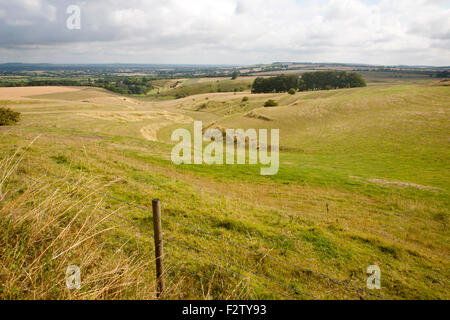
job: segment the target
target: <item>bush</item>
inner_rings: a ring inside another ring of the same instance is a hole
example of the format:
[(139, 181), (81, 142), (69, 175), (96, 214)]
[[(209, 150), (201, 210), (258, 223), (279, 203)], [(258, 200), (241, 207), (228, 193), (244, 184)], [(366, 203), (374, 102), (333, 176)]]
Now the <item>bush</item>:
[(278, 103), (276, 101), (272, 100), (269, 100), (265, 102), (264, 106), (267, 107), (271, 107), (278, 106)]
[(207, 108), (207, 104), (205, 103), (203, 103), (197, 107), (196, 111), (199, 111)]
[(292, 89), (289, 89), (288, 93), (291, 95), (295, 95), (296, 93), (296, 89), (294, 88), (290, 88)]
[(248, 102), (249, 100), (250, 99), (246, 96), (242, 98), (242, 102)]
[(12, 125), (18, 122), (20, 118), (20, 113), (4, 107), (0, 107), (0, 126), (11, 125)]

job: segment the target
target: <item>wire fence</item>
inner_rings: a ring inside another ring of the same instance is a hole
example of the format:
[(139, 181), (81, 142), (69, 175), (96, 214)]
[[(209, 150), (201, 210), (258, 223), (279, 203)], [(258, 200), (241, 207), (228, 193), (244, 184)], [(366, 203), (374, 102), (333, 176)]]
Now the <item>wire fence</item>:
[[(300, 290), (282, 281), (274, 279), (264, 274), (253, 271), (221, 257), (215, 255), (209, 251), (197, 248), (164, 232), (164, 241), (172, 247), (180, 251), (189, 253), (191, 255), (214, 266), (244, 279), (248, 278), (244, 275), (235, 271), (228, 267), (215, 263), (218, 261), (234, 268), (239, 269), (254, 276), (252, 280), (259, 285), (288, 299), (298, 299), (293, 296), (301, 296), (305, 298), (319, 300), (317, 296)], [(187, 223), (166, 215), (161, 218), (166, 219), (191, 230), (195, 232), (220, 241), (236, 248), (242, 249), (249, 253), (260, 256), (264, 259), (267, 258), (277, 263), (286, 265), (308, 273), (361, 293), (366, 294), (379, 299), (384, 299), (382, 295), (375, 294), (363, 288), (358, 287), (320, 272), (315, 271), (251, 248), (250, 247), (211, 233), (192, 224)], [(98, 209), (110, 217), (116, 218), (116, 223), (126, 228), (131, 228), (142, 236), (151, 238), (154, 237), (152, 228), (136, 222), (110, 210), (105, 209), (87, 202), (84, 202), (88, 205)], [(105, 192), (80, 183), (78, 186), (81, 188), (119, 202), (131, 207), (147, 213), (153, 213), (149, 209), (124, 200)], [(46, 175), (62, 181), (66, 181), (67, 177), (63, 177), (53, 173), (46, 169), (33, 167)], [(287, 290), (289, 294), (268, 286), (259, 280), (268, 281)], [(37, 183), (42, 183), (26, 175), (24, 177)], [(210, 260), (213, 258), (216, 262)]]
[[(165, 238), (164, 239), (165, 243), (183, 252), (187, 252), (196, 258), (206, 262), (218, 268), (226, 271), (241, 278), (245, 279), (249, 278), (239, 273), (216, 263), (206, 259), (198, 254), (192, 252), (186, 249), (187, 248), (195, 251), (199, 253), (203, 253), (207, 255), (240, 269), (253, 274), (253, 275), (262, 277), (277, 284), (277, 281), (269, 277), (256, 273), (230, 262), (225, 259), (215, 256), (211, 253), (194, 247), (184, 242), (164, 234)], [(102, 216), (113, 222), (118, 224), (122, 227), (136, 231), (140, 235), (149, 239), (153, 238), (153, 234), (147, 233), (143, 233), (140, 227), (152, 233), (152, 229), (148, 227), (121, 216), (115, 211), (108, 210), (91, 203), (84, 201), (83, 205), (99, 210), (107, 214), (106, 217), (103, 213)], [(257, 284), (273, 292), (289, 299), (295, 300), (296, 298), (292, 296), (268, 286), (259, 281), (253, 279)], [(24, 175), (25, 178), (35, 183), (43, 183), (28, 176)], [(125, 221), (129, 225), (112, 220), (112, 217)], [(319, 299), (311, 295), (304, 293), (304, 295), (312, 298)], [(278, 283), (289, 289), (288, 285), (278, 282)], [(53, 260), (59, 258), (61, 254), (54, 256)], [(69, 196), (74, 194), (62, 192), (61, 193)], [(185, 248), (175, 245), (174, 242), (185, 247)], [(200, 274), (193, 273), (198, 276)], [(93, 212), (97, 213), (95, 210)]]

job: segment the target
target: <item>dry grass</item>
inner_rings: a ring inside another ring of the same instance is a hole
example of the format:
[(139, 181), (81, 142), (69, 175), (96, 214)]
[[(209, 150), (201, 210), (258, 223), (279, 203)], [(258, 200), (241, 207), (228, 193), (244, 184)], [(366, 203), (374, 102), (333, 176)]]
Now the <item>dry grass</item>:
[(37, 95), (52, 94), (66, 92), (75, 92), (79, 91), (83, 89), (82, 87), (69, 87), (47, 86), (43, 86), (41, 87), (21, 87), (1, 88), (0, 93), (0, 99), (16, 99), (25, 98), (28, 96)]
[(273, 121), (273, 118), (272, 118), (262, 115), (255, 111), (250, 111), (249, 113), (245, 114), (245, 117), (256, 119), (267, 121)]
[[(163, 199), (163, 214), (264, 252), (361, 287), (365, 286), (367, 265), (377, 264), (382, 267), (382, 296), (394, 299), (444, 299), (448, 297), (448, 180), (445, 176), (448, 138), (448, 88), (426, 85), (380, 86), (363, 89), (300, 93), (292, 97), (287, 95), (209, 94), (170, 101), (140, 102), (131, 113), (125, 107), (132, 104), (92, 106), (89, 110), (77, 110), (79, 102), (58, 102), (54, 114), (24, 114), (23, 124), (1, 130), (0, 151), (10, 154), (17, 146), (26, 145), (36, 134), (44, 133), (24, 159), (27, 164), (11, 171), (2, 189), (1, 214), (9, 224), (1, 227), (1, 262), (17, 280), (13, 283), (4, 275), (0, 282), (12, 298), (33, 297), (29, 292), (41, 290), (35, 297), (80, 297), (104, 299), (115, 298), (154, 298), (154, 285), (151, 246), (133, 230), (118, 227), (100, 214), (107, 206), (124, 216), (151, 227), (149, 215), (70, 186), (78, 184), (104, 190), (120, 198), (147, 207), (152, 196)], [(281, 144), (283, 148), (279, 174), (271, 179), (260, 178), (254, 167), (210, 166), (173, 166), (170, 161), (171, 146), (143, 139), (140, 130), (147, 125), (153, 138), (172, 134), (167, 128), (192, 127), (187, 124), (178, 124), (163, 117), (141, 121), (114, 121), (77, 115), (90, 112), (109, 114), (134, 114), (169, 113), (192, 117), (218, 128), (282, 128)], [(167, 244), (168, 298), (223, 299), (284, 298), (261, 288), (253, 281), (236, 278), (206, 262), (211, 257), (196, 258)], [(167, 220), (163, 224), (168, 235), (252, 270), (286, 282), (323, 299), (359, 299), (358, 293), (261, 258), (196, 233)], [(83, 273), (94, 285), (86, 291), (65, 293), (65, 268), (70, 264), (83, 263)], [(61, 287), (54, 293), (31, 275), (32, 282), (22, 277), (35, 270), (23, 256), (34, 260), (50, 246), (38, 263), (49, 265), (52, 271), (40, 277)], [(212, 100), (226, 103), (224, 108), (194, 111), (199, 104)], [(69, 178), (60, 181), (46, 177), (32, 166), (45, 168)], [(267, 99), (280, 100), (280, 107), (271, 109), (260, 108)], [(14, 158), (7, 157), (1, 165), (11, 168), (22, 154), (20, 150)], [(271, 117), (273, 121), (244, 116), (253, 110), (256, 114)], [(249, 110), (240, 109), (243, 95), (249, 96)], [(52, 229), (44, 216), (48, 213), (53, 216)], [(41, 181), (34, 184), (26, 180), (25, 175)], [(107, 277), (102, 287), (93, 280)], [(133, 274), (136, 280), (121, 273), (121, 269)], [(224, 114), (231, 106), (236, 114)], [(109, 294), (101, 290), (108, 287), (114, 288)], [(36, 240), (26, 240), (36, 232)], [(128, 289), (115, 289), (121, 283)], [(16, 241), (23, 238), (23, 249)], [(64, 252), (55, 262), (50, 259)], [(173, 127), (159, 127), (164, 122)], [(31, 107), (16, 105), (16, 109)], [(63, 266), (56, 265), (65, 258)], [(116, 279), (112, 285), (106, 280)]]
[[(0, 299), (154, 299), (155, 291), (153, 250), (147, 249), (151, 246), (151, 238), (142, 236), (133, 229), (134, 237), (126, 237), (128, 228), (115, 217), (118, 212), (105, 212), (102, 208), (103, 202), (89, 203), (92, 193), (80, 194), (78, 185), (87, 184), (95, 190), (101, 189), (96, 182), (82, 178), (75, 182), (61, 180), (50, 182), (41, 177), (37, 179), (27, 178), (27, 186), (0, 194), (0, 221), (1, 226), (0, 239)], [(26, 170), (20, 168), (20, 164), (26, 154), (25, 150), (19, 150), (13, 155), (0, 162), (0, 191), (8, 180), (15, 180), (17, 171), (22, 177), (27, 176)], [(70, 291), (66, 286), (66, 269), (72, 265), (77, 265), (81, 270), (82, 285), (80, 290)], [(172, 287), (166, 294), (167, 298), (178, 297), (185, 280), (179, 274), (177, 279), (171, 279)], [(166, 270), (171, 270), (170, 263)]]

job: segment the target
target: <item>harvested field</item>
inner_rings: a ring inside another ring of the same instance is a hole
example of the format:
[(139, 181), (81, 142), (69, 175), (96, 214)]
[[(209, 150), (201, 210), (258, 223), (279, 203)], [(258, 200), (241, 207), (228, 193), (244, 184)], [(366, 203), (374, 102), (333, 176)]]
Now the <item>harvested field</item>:
[(44, 95), (66, 93), (75, 93), (84, 89), (81, 87), (66, 87), (46, 86), (41, 87), (12, 87), (0, 88), (0, 100), (28, 98), (31, 96), (40, 95), (40, 96)]

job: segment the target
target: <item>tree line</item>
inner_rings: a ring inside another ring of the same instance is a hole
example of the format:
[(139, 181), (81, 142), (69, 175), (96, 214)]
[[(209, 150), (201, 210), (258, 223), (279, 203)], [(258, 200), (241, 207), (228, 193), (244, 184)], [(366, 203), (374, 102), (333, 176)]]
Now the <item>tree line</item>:
[(445, 71), (438, 72), (436, 73), (436, 77), (441, 78), (450, 78), (450, 71), (445, 70)]
[(277, 92), (277, 93), (289, 91), (292, 88), (299, 89), (299, 84), (300, 78), (296, 75), (281, 75), (276, 77), (264, 78), (255, 78), (252, 88), (252, 93), (268, 93)]
[(111, 78), (99, 79), (95, 80), (94, 85), (100, 87), (104, 88), (108, 90), (122, 94), (126, 94), (139, 95), (146, 94), (154, 88), (152, 84), (152, 78), (146, 77), (138, 77), (134, 78)]
[(319, 71), (315, 72), (309, 72), (305, 73), (300, 77), (296, 75), (283, 75), (267, 78), (256, 78), (252, 87), (252, 93), (272, 93), (287, 92), (292, 91), (291, 89), (302, 91), (319, 90), (327, 90), (343, 88), (363, 87), (366, 86), (366, 82), (358, 73), (341, 71)]
[(110, 78), (98, 79), (77, 80), (75, 79), (37, 79), (17, 81), (0, 81), (0, 87), (12, 87), (35, 86), (88, 86), (101, 88), (121, 94), (126, 94), (137, 95), (146, 94), (154, 88), (152, 84), (152, 78), (148, 77), (138, 77), (134, 78), (130, 77), (125, 78), (123, 77), (108, 77)]

